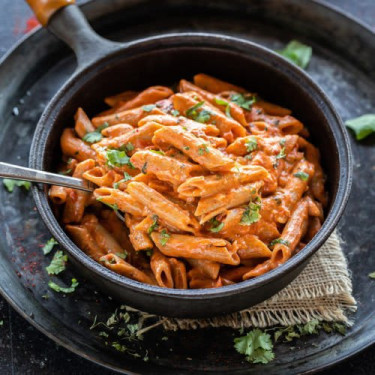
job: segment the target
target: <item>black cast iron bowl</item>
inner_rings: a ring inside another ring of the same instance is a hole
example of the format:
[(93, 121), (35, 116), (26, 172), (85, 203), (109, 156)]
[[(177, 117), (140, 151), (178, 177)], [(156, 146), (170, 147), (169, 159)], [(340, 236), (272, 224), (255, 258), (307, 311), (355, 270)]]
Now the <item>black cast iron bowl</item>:
[[(352, 163), (349, 142), (345, 128), (327, 97), (306, 73), (271, 51), (248, 41), (221, 35), (196, 33), (162, 35), (119, 45), (102, 39), (88, 30), (76, 6), (69, 6), (56, 14), (48, 27), (72, 46), (78, 58), (78, 70), (54, 97), (44, 112), (36, 128), (31, 148), (29, 164), (31, 168), (52, 171), (60, 157), (59, 139), (64, 127), (73, 127), (73, 117), (77, 107), (83, 107), (91, 116), (103, 110), (103, 97), (128, 89), (139, 89), (158, 84), (169, 85), (200, 72), (206, 73), (248, 88), (270, 101), (291, 108), (294, 115), (306, 125), (311, 133), (311, 140), (321, 150), (323, 167), (327, 175), (327, 187), (330, 199), (325, 221), (320, 231), (306, 247), (283, 265), (259, 277), (236, 284), (214, 289), (188, 290), (167, 289), (140, 283), (112, 272), (89, 257), (74, 244), (55, 218), (48, 200), (46, 187), (34, 186), (33, 196), (43, 220), (53, 235), (65, 249), (71, 261), (84, 277), (93, 281), (105, 293), (132, 307), (155, 314), (182, 318), (205, 317), (238, 311), (256, 304), (268, 298), (289, 284), (304, 268), (313, 254), (319, 249), (335, 228), (343, 212), (350, 192)], [(68, 19), (71, 25), (68, 31), (63, 28)]]

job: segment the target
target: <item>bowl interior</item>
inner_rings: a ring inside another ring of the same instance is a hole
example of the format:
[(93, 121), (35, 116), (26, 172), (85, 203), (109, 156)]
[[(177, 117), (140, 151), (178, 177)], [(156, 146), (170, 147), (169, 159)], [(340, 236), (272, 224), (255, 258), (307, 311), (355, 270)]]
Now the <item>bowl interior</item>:
[[(255, 279), (214, 290), (204, 290), (171, 291), (156, 287), (143, 286), (144, 290), (162, 295), (174, 295), (198, 298), (205, 297), (234, 292), (238, 293), (245, 288), (256, 288), (301, 265), (319, 247), (332, 231), (347, 200), (350, 182), (342, 180), (350, 175), (350, 163), (344, 130), (334, 111), (319, 88), (301, 71), (286, 61), (265, 49), (250, 43), (231, 38), (207, 36), (203, 37), (175, 36), (163, 39), (142, 41), (120, 50), (74, 76), (55, 97), (40, 121), (33, 141), (30, 158), (30, 167), (53, 171), (61, 157), (59, 141), (63, 128), (74, 126), (73, 117), (77, 108), (82, 107), (91, 117), (106, 108), (103, 102), (103, 97), (130, 89), (140, 90), (152, 85), (173, 85), (182, 78), (191, 79), (194, 74), (202, 72), (244, 87), (270, 101), (290, 108), (295, 116), (307, 126), (311, 134), (310, 140), (321, 150), (323, 167), (328, 177), (326, 186), (330, 198), (326, 214), (326, 220), (322, 229), (309, 245), (286, 264)], [(51, 231), (76, 258), (77, 253), (75, 245), (68, 240), (62, 229), (57, 223), (48, 204), (45, 191), (34, 191), (38, 208)], [(94, 272), (99, 272), (119, 284), (140, 288), (137, 282), (118, 276), (96, 264)], [(272, 293), (285, 286), (281, 283)], [(87, 266), (89, 262), (81, 259)]]

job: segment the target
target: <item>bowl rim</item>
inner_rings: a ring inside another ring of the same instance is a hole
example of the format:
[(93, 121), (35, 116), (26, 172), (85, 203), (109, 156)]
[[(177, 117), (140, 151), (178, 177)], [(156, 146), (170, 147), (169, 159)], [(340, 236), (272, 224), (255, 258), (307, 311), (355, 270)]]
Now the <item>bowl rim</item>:
[(51, 99), (37, 124), (30, 149), (29, 166), (35, 169), (42, 169), (46, 148), (46, 140), (61, 109), (59, 105), (68, 94), (74, 92), (76, 84), (81, 85), (83, 75), (88, 81), (93, 67), (122, 52), (128, 51), (137, 54), (138, 47), (148, 51), (159, 48), (207, 48), (232, 51), (248, 55), (252, 53), (255, 57), (259, 58), (288, 78), (293, 78), (298, 85), (306, 84), (306, 91), (318, 105), (330, 126), (335, 143), (339, 162), (339, 177), (336, 195), (320, 230), (314, 237), (302, 250), (280, 266), (258, 277), (230, 285), (217, 288), (195, 289), (178, 289), (164, 288), (139, 282), (118, 274), (108, 269), (88, 256), (70, 239), (57, 220), (53, 213), (44, 190), (35, 185), (32, 188), (33, 197), (43, 221), (53, 236), (67, 252), (87, 269), (102, 278), (123, 288), (150, 295), (173, 299), (199, 300), (204, 299), (213, 299), (229, 296), (233, 296), (271, 283), (283, 274), (289, 273), (306, 261), (319, 249), (332, 233), (341, 217), (349, 197), (352, 180), (352, 157), (349, 137), (340, 117), (333, 105), (324, 92), (307, 73), (270, 49), (245, 39), (216, 33), (188, 32), (190, 33), (170, 33), (139, 39), (122, 45), (118, 50), (103, 57), (94, 64), (77, 70)]

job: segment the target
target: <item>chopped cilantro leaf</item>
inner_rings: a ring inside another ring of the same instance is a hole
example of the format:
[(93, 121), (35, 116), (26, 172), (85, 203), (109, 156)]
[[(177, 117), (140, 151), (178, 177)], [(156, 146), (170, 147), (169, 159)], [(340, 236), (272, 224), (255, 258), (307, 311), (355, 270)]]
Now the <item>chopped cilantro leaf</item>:
[(131, 176), (126, 172), (124, 172), (124, 178), (113, 184), (113, 188), (118, 189), (120, 184), (128, 181), (133, 178), (131, 177), (133, 176)]
[(284, 137), (283, 139), (281, 139), (279, 143), (281, 146), (285, 146), (286, 140)]
[(296, 40), (293, 40), (288, 43), (286, 47), (282, 50), (276, 51), (281, 55), (287, 59), (303, 69), (307, 67), (310, 61), (312, 54), (312, 49), (311, 47), (300, 42)]
[(28, 191), (30, 190), (31, 184), (29, 181), (17, 180), (9, 179), (5, 178), (4, 180), (3, 178), (3, 183), (7, 190), (11, 193), (13, 192), (15, 186), (22, 187), (23, 187)]
[(250, 201), (243, 214), (240, 223), (242, 225), (250, 225), (256, 222), (258, 222), (261, 217), (260, 213), (261, 205), (261, 200), (258, 196), (254, 201)]
[(158, 221), (159, 217), (156, 215), (154, 215), (152, 216), (153, 222), (150, 227), (149, 227), (147, 232), (149, 233), (147, 234), (151, 234), (154, 230), (158, 229), (159, 226)]
[(50, 264), (46, 269), (49, 275), (56, 275), (60, 273), (65, 270), (66, 266), (66, 263), (68, 259), (67, 255), (64, 255), (63, 251), (57, 251), (54, 255), (52, 260)]
[(255, 363), (259, 363), (266, 364), (274, 359), (273, 346), (272, 342), (271, 337), (268, 333), (265, 333), (259, 329), (254, 329), (247, 333), (247, 335), (239, 337), (234, 339), (234, 348), (241, 354), (245, 355), (248, 362)]
[(118, 351), (123, 352), (124, 352), (128, 349), (127, 348), (125, 345), (121, 344), (118, 342), (113, 342), (112, 345), (112, 347)]
[(152, 152), (156, 154), (165, 155), (165, 153), (163, 151), (159, 150), (150, 150), (148, 151)]
[(152, 104), (148, 105), (146, 105), (142, 107), (143, 111), (147, 112), (151, 112), (155, 107), (156, 109), (156, 105)]
[(280, 152), (276, 157), (276, 159), (281, 159), (286, 157), (285, 148), (286, 147), (282, 147), (281, 151)]
[(120, 167), (126, 165), (132, 166), (131, 165), (130, 159), (127, 155), (125, 150), (119, 150), (111, 149), (106, 151), (107, 164), (111, 167), (116, 166), (116, 167)]
[(211, 116), (210, 112), (204, 109), (199, 112), (198, 111), (199, 108), (203, 106), (205, 102), (201, 101), (190, 108), (186, 111), (186, 116), (189, 118), (193, 119), (193, 120), (201, 123), (205, 123), (209, 121)]
[(148, 162), (145, 162), (142, 167), (141, 171), (143, 174), (147, 174), (147, 168)]
[(289, 241), (285, 240), (281, 238), (277, 238), (277, 239), (272, 240), (269, 245), (271, 247), (277, 244), (282, 244), (286, 246), (290, 246), (290, 245)]
[(49, 239), (42, 249), (42, 250), (45, 256), (46, 255), (49, 253), (50, 253), (54, 246), (58, 244), (58, 243), (54, 238), (50, 238), (52, 239)]
[(111, 204), (104, 202), (103, 202), (101, 197), (98, 197), (97, 200), (111, 208), (115, 211), (118, 211), (118, 206), (115, 202), (115, 204)]
[(116, 253), (115, 255), (122, 259), (126, 259), (127, 255), (127, 253), (125, 252), (121, 253)]
[(160, 242), (162, 246), (165, 246), (171, 236), (170, 235), (165, 229), (163, 229), (160, 234), (161, 234)]
[(232, 118), (231, 113), (231, 107), (229, 102), (227, 106), (226, 105), (225, 113), (228, 118)]
[(214, 100), (216, 104), (226, 106), (229, 104), (228, 101), (225, 100), (220, 98), (215, 98)]
[(171, 111), (171, 114), (176, 117), (179, 116), (180, 112), (178, 110), (174, 109)]
[(307, 181), (309, 177), (309, 174), (306, 173), (302, 171), (297, 171), (299, 172), (294, 173), (294, 176), (301, 179), (303, 181)]
[(103, 138), (101, 133), (97, 131), (93, 131), (93, 132), (86, 133), (83, 137), (82, 140), (88, 143), (94, 143), (98, 142)]
[(361, 140), (365, 138), (370, 134), (375, 132), (375, 114), (366, 114), (359, 117), (348, 120), (345, 123), (346, 126), (351, 129), (355, 132), (356, 138), (357, 140)]
[(203, 154), (208, 153), (209, 153), (209, 150), (207, 145), (203, 145), (199, 147), (198, 148), (198, 154), (202, 156)]
[(373, 272), (369, 274), (368, 273), (368, 277), (372, 279), (375, 279), (375, 272)]
[(57, 292), (64, 293), (70, 293), (74, 292), (76, 288), (79, 284), (76, 279), (72, 278), (72, 283), (70, 287), (62, 287), (52, 281), (50, 281), (48, 282), (48, 286), (53, 290)]
[(224, 227), (224, 223), (219, 221), (215, 218), (214, 218), (210, 220), (211, 226), (210, 231), (214, 233), (216, 233), (220, 232), (223, 228)]
[(233, 94), (230, 99), (231, 101), (232, 102), (236, 104), (242, 108), (249, 111), (252, 109), (252, 106), (257, 100), (256, 96), (250, 95), (252, 94), (245, 94), (235, 93), (237, 94)]
[(248, 140), (246, 141), (245, 145), (248, 153), (249, 153), (257, 149), (258, 145), (257, 140), (255, 137), (256, 136), (250, 136)]

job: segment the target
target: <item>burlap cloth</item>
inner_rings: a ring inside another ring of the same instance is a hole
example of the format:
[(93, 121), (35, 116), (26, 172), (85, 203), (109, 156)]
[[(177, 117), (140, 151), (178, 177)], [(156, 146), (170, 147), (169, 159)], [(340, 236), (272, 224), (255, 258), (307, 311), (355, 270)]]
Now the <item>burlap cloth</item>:
[(340, 321), (349, 325), (352, 324), (346, 313), (356, 311), (356, 302), (352, 295), (352, 285), (347, 263), (340, 245), (340, 240), (336, 231), (317, 252), (312, 258), (309, 264), (295, 280), (285, 288), (269, 299), (251, 308), (229, 315), (204, 319), (184, 319), (160, 318), (159, 324), (163, 324), (165, 330), (192, 329), (211, 327), (229, 327), (236, 328), (259, 327), (263, 328), (278, 325), (285, 326), (306, 323), (314, 319), (321, 321)]

